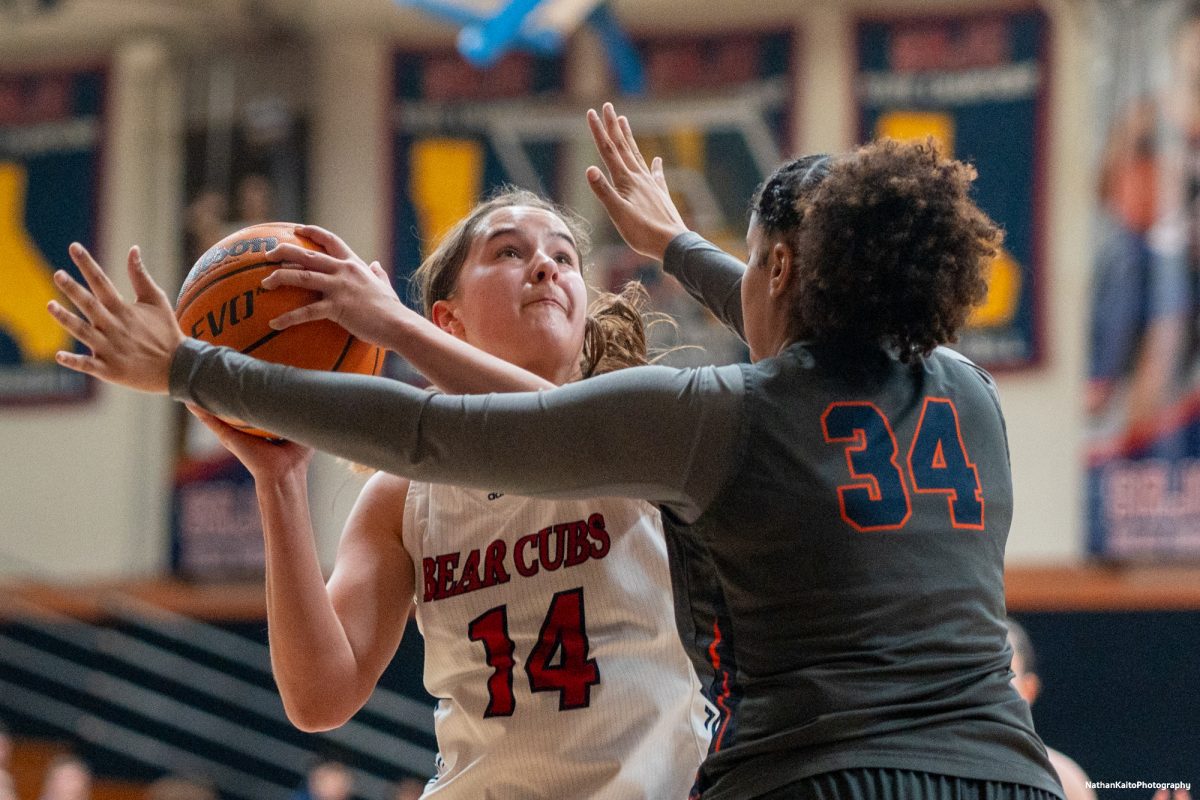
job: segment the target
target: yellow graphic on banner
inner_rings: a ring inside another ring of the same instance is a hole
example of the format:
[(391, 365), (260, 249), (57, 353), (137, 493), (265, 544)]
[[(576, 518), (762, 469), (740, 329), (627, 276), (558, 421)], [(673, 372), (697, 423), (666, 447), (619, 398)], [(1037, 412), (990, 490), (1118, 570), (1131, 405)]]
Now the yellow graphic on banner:
[(679, 167), (693, 170), (700, 174), (704, 173), (705, 159), (705, 133), (701, 129), (693, 128), (678, 128), (669, 133), (670, 146), (674, 155), (673, 163)]
[(70, 349), (71, 339), (46, 312), (47, 302), (60, 296), (52, 280), (53, 267), (39, 250), (24, 226), (24, 215), (27, 174), (22, 166), (9, 162), (0, 162), (0, 327), (16, 344), (26, 361), (52, 361), (57, 350)]
[(952, 157), (954, 150), (954, 121), (950, 114), (935, 112), (901, 111), (894, 111), (881, 114), (876, 125), (876, 137), (903, 140), (921, 140), (932, 136), (942, 156)]
[(432, 249), (449, 228), (468, 213), (475, 203), (482, 188), (484, 165), (484, 150), (482, 144), (474, 140), (437, 137), (419, 140), (413, 143), (410, 152), (410, 197), (416, 210), (421, 239), (428, 251)]
[(1001, 249), (1000, 254), (992, 261), (988, 283), (988, 293), (983, 303), (975, 309), (968, 319), (968, 325), (974, 327), (996, 327), (1008, 324), (1014, 319), (1018, 308), (1022, 281), (1021, 268), (1006, 250)]
[[(1002, 249), (990, 266), (988, 294), (983, 304), (976, 308), (967, 321), (970, 327), (998, 327), (1012, 322), (1018, 312), (1022, 280), (1021, 268), (1011, 254)], [(919, 111), (892, 111), (882, 114), (878, 119), (875, 131), (877, 138), (891, 138), (901, 140), (921, 140), (932, 136), (940, 153), (946, 157), (954, 157), (954, 122), (952, 116), (946, 113)]]

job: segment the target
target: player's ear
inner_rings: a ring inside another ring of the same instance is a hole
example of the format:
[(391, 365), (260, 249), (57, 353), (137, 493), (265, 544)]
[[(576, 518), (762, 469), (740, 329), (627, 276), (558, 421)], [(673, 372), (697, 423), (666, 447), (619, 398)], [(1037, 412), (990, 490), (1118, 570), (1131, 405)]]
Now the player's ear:
[(456, 306), (451, 302), (446, 300), (440, 300), (435, 302), (431, 308), (431, 319), (439, 328), (458, 338), (465, 338), (465, 330), (457, 314)]
[(772, 298), (779, 298), (787, 296), (795, 274), (795, 262), (794, 251), (788, 243), (781, 241), (777, 241), (771, 246), (766, 267), (770, 270), (768, 288), (769, 293)]

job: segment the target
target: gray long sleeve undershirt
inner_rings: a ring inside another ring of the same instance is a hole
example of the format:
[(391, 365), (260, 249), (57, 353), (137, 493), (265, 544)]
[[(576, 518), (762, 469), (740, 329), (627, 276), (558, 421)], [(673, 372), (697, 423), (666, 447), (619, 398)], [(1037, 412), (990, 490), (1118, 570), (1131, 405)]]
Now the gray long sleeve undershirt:
[(543, 392), (465, 396), (436, 395), (393, 380), (302, 370), (272, 364), (189, 338), (178, 349), (170, 370), (170, 396), (365, 465), (410, 478), (541, 497), (625, 496), (644, 499), (664, 506), (684, 521), (695, 521), (720, 490), (736, 462), (743, 405), (743, 379), (739, 365), (680, 370), (663, 367), (631, 368)]
[(741, 297), (741, 283), (746, 267), (742, 262), (710, 243), (698, 234), (688, 231), (677, 236), (670, 242), (664, 257), (664, 271), (678, 280), (691, 296), (707, 308), (744, 342), (745, 338)]

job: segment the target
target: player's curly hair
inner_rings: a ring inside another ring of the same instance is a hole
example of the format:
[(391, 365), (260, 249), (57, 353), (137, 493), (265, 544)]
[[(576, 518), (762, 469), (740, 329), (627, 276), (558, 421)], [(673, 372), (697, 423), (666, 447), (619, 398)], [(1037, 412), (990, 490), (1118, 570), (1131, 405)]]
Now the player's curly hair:
[(752, 200), (752, 212), (768, 237), (782, 237), (793, 249), (795, 284), (793, 297), (795, 338), (830, 342), (854, 348), (883, 346), (894, 349), (905, 363), (926, 355), (938, 345), (954, 341), (972, 308), (982, 302), (987, 292), (986, 273), (1002, 242), (1002, 231), (968, 196), (976, 171), (969, 164), (940, 157), (932, 140), (916, 143), (882, 139), (843, 156), (806, 156), (784, 165), (761, 186)]
[[(500, 208), (524, 206), (545, 210), (560, 218), (574, 239), (580, 264), (585, 265), (590, 249), (589, 225), (581, 216), (531, 191), (505, 185), (473, 208), (469, 214), (452, 227), (414, 273), (412, 279), (415, 295), (426, 317), (430, 317), (434, 303), (449, 298), (455, 291), (461, 270), (482, 222), (489, 214)], [(618, 293), (601, 293), (587, 308), (581, 368), (582, 378), (626, 367), (649, 364), (644, 310), (649, 298), (640, 283), (633, 282)]]

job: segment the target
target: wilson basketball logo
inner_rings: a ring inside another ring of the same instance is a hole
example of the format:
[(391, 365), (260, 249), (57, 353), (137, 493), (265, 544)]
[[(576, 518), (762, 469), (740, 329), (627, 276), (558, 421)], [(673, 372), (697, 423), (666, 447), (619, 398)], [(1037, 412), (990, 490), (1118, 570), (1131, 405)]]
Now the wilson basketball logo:
[(188, 289), (191, 283), (202, 277), (213, 267), (230, 258), (236, 258), (251, 253), (264, 253), (279, 245), (278, 237), (253, 237), (237, 240), (231, 243), (224, 241), (214, 246), (204, 253), (194, 266), (181, 290), (181, 295)]
[[(295, 223), (262, 223), (234, 233), (210, 247), (194, 265), (182, 287), (176, 306), (176, 316), (183, 330), (192, 337), (273, 362), (300, 368), (369, 375), (378, 374), (383, 354), (375, 345), (359, 340), (331, 320), (318, 320), (279, 330), (271, 329), (269, 322), (280, 315), (320, 299), (320, 293), (286, 285), (269, 291), (263, 288), (260, 281), (281, 265), (267, 259), (267, 253), (282, 243), (296, 244), (309, 250), (322, 251), (316, 243), (296, 233)], [(243, 430), (270, 437), (268, 433), (232, 420), (227, 420)]]

